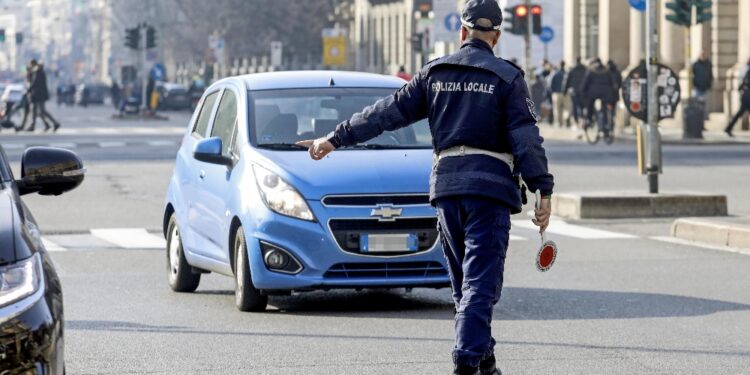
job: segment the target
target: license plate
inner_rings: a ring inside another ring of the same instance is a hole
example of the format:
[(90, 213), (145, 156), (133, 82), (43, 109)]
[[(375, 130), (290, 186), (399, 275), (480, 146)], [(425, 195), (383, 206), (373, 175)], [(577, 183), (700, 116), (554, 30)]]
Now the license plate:
[(418, 250), (418, 240), (416, 234), (360, 234), (360, 250), (363, 252), (413, 252)]

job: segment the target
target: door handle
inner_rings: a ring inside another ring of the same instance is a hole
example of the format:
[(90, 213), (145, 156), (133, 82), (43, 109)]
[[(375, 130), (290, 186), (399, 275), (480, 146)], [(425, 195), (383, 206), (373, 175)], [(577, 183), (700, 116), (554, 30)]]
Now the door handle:
[(201, 169), (199, 176), (199, 177), (202, 181), (205, 177), (206, 175), (206, 172), (202, 170)]

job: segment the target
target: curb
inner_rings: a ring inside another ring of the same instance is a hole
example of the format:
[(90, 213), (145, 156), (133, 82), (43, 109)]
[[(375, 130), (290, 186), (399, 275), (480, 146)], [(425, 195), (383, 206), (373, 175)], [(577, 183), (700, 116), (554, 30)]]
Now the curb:
[(671, 228), (671, 236), (686, 240), (733, 248), (750, 250), (750, 220), (740, 218), (749, 224), (727, 220), (696, 218), (681, 218), (674, 221)]

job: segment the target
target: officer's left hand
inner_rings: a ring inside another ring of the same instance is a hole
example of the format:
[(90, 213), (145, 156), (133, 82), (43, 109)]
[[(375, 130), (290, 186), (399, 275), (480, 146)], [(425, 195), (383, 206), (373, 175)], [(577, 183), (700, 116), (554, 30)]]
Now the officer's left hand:
[(324, 137), (313, 140), (305, 140), (296, 142), (297, 145), (305, 147), (309, 147), (309, 151), (310, 155), (313, 160), (320, 160), (324, 157), (331, 152), (335, 150), (335, 147)]
[(540, 227), (540, 233), (546, 230), (549, 224), (549, 220), (551, 215), (551, 201), (549, 197), (542, 197), (540, 207), (541, 208), (535, 209), (535, 218), (531, 220), (534, 224)]

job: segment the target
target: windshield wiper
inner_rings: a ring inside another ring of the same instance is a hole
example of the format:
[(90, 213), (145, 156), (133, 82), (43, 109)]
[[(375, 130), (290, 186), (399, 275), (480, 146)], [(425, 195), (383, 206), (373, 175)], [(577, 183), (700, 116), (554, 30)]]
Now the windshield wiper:
[(431, 146), (415, 145), (393, 145), (371, 144), (358, 144), (360, 145), (349, 146), (345, 148), (350, 149), (362, 149), (375, 150), (398, 149), (431, 149)]
[(265, 144), (259, 144), (258, 147), (261, 148), (266, 148), (274, 150), (308, 150), (308, 147), (301, 146), (293, 143), (269, 143)]

